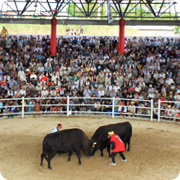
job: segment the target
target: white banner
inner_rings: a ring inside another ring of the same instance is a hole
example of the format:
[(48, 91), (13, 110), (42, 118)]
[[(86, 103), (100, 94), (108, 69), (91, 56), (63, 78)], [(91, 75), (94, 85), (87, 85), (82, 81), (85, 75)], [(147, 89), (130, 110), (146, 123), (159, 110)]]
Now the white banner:
[(111, 9), (110, 0), (107, 0), (107, 8), (108, 20), (108, 24), (110, 24), (113, 20), (112, 13)]

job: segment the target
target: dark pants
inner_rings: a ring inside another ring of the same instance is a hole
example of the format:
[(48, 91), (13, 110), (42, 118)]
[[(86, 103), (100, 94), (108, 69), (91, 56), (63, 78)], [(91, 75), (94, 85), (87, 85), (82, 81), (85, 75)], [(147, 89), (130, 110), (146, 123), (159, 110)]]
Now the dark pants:
[(115, 156), (119, 153), (122, 159), (125, 160), (126, 159), (123, 153), (124, 152), (114, 152), (111, 154), (112, 162), (115, 163)]

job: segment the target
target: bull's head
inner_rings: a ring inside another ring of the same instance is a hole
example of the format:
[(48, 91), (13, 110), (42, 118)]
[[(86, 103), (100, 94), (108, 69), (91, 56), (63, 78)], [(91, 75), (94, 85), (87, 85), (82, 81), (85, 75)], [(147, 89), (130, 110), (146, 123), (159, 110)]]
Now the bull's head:
[(99, 147), (98, 148), (98, 143), (96, 142), (91, 142), (91, 145), (93, 149), (91, 155), (93, 156), (98, 149)]
[(89, 142), (87, 146), (83, 149), (83, 153), (84, 152), (86, 156), (91, 156), (92, 152), (93, 152), (93, 148), (90, 142)]

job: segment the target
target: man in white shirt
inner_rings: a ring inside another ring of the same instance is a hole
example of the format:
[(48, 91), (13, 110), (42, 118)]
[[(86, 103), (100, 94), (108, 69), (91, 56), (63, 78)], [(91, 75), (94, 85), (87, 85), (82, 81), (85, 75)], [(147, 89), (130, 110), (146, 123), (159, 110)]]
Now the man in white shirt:
[(116, 84), (113, 88), (116, 93), (117, 93), (118, 88), (120, 91), (120, 87), (117, 82)]
[(41, 92), (41, 96), (43, 97), (47, 97), (49, 93), (46, 87), (45, 86)]
[(112, 90), (112, 86), (110, 82), (108, 82), (106, 88), (105, 89), (106, 91), (108, 87), (110, 91)]
[(22, 96), (26, 96), (26, 90), (24, 86), (22, 86), (22, 89), (20, 91), (20, 95)]
[(148, 95), (147, 97), (150, 99), (154, 99), (154, 90), (152, 90)]
[(166, 78), (165, 83), (168, 83), (168, 85), (172, 85), (170, 84), (174, 83), (173, 79), (167, 76), (167, 80)]
[(34, 71), (33, 71), (31, 75), (30, 74), (30, 79), (35, 78), (33, 79), (37, 80), (37, 76)]
[(51, 132), (49, 134), (57, 132), (61, 130), (62, 126), (63, 125), (59, 123), (58, 125), (57, 123), (57, 126), (51, 130)]
[(165, 79), (166, 75), (163, 71), (159, 74), (159, 78), (163, 77), (161, 78)]
[(101, 87), (99, 91), (98, 90), (99, 97), (104, 97), (105, 93), (103, 89)]
[(24, 72), (22, 68), (18, 71), (18, 78), (19, 76), (21, 81), (26, 80), (26, 77)]

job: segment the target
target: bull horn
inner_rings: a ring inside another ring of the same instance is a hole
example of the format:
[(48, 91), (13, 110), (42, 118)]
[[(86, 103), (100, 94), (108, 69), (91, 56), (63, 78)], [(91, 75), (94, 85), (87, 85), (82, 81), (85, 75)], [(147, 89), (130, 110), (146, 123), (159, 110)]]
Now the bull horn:
[(94, 142), (93, 145), (94, 148), (97, 143), (95, 142)]

